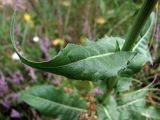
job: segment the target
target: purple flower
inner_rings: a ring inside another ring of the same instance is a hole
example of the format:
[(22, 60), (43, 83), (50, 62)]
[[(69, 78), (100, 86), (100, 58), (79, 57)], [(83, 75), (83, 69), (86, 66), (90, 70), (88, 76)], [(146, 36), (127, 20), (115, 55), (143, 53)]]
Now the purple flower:
[(24, 66), (26, 70), (26, 72), (27, 70), (29, 75), (33, 81), (34, 83), (36, 81), (37, 77), (35, 74), (35, 69), (32, 68), (26, 65), (24, 65)]
[(0, 97), (2, 97), (7, 93), (8, 93), (9, 90), (7, 82), (6, 83), (5, 78), (3, 74), (1, 72), (0, 77)]
[(153, 46), (155, 51), (157, 51), (159, 45), (160, 35), (160, 24), (158, 24), (156, 28), (155, 38), (155, 42), (154, 46)]
[(88, 19), (86, 17), (83, 25), (83, 33), (86, 34), (89, 39), (92, 39), (92, 35), (91, 30)]
[(12, 93), (10, 94), (6, 97), (8, 100), (18, 100), (20, 96), (20, 93)]
[(25, 4), (27, 3), (23, 0), (16, 0), (12, 3), (14, 3), (14, 6), (13, 6), (15, 10), (24, 9), (24, 10), (28, 9), (28, 4)]
[(1, 100), (0, 103), (1, 105), (7, 109), (9, 109), (11, 106), (11, 104), (9, 100), (5, 98), (6, 99)]
[(11, 106), (11, 102), (13, 101), (17, 101), (19, 99), (20, 95), (20, 93), (12, 93), (8, 95), (4, 98), (4, 99), (0, 101), (0, 104), (6, 108), (7, 109), (9, 109)]
[(48, 59), (49, 57), (48, 51), (49, 49), (48, 39), (46, 38), (41, 38), (40, 41), (40, 47), (44, 55), (45, 59)]
[(18, 85), (24, 80), (23, 75), (19, 72), (14, 73), (11, 77), (11, 80), (10, 80), (13, 84)]
[(52, 84), (55, 86), (60, 86), (61, 82), (61, 80), (52, 80)]
[(14, 109), (12, 109), (11, 113), (10, 117), (11, 115), (11, 118), (20, 118), (21, 116), (19, 112)]
[(155, 36), (156, 40), (160, 40), (160, 24), (158, 24), (156, 29), (156, 33)]
[(96, 87), (93, 91), (93, 92), (95, 96), (102, 95), (103, 93), (103, 91), (98, 87)]

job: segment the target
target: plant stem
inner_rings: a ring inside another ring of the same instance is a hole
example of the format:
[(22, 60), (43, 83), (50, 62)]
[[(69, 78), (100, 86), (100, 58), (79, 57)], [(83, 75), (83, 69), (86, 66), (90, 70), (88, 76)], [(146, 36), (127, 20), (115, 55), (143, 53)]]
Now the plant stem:
[(135, 43), (140, 32), (147, 20), (147, 19), (152, 11), (154, 7), (158, 1), (159, 0), (145, 0), (145, 1), (137, 16), (136, 20), (128, 36), (127, 37), (127, 38), (122, 48), (122, 51), (129, 51), (133, 48), (134, 44)]
[(115, 78), (111, 81), (113, 82), (109, 85), (109, 89), (108, 87), (107, 90), (104, 94), (102, 98), (102, 104), (106, 104), (106, 99), (107, 101), (108, 97), (111, 93), (113, 89), (117, 82), (117, 78)]

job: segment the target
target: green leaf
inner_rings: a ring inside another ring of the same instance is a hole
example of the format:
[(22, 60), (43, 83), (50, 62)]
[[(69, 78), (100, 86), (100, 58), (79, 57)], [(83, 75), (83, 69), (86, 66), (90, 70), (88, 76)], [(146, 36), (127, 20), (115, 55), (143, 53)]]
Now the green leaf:
[(128, 52), (124, 51), (118, 51), (122, 46), (125, 40), (117, 37), (107, 37), (107, 36), (95, 42), (88, 41), (86, 44), (82, 45), (69, 44), (62, 50), (52, 59), (48, 61), (42, 62), (36, 62), (29, 60), (20, 54), (16, 48), (16, 46), (14, 40), (14, 15), (12, 21), (11, 39), (15, 49), (20, 58), (23, 63), (28, 65), (34, 68), (48, 72), (53, 73), (60, 75), (62, 75), (71, 79), (84, 80), (92, 80), (90, 81), (105, 80), (115, 77), (119, 75), (126, 76), (130, 76), (134, 74), (140, 70), (142, 66), (143, 65), (148, 61), (141, 52), (137, 51), (136, 52), (132, 51)]
[(79, 114), (86, 111), (85, 107), (86, 107), (85, 101), (83, 100), (81, 100), (77, 97), (72, 96), (68, 96), (64, 91), (63, 89), (57, 89), (52, 86), (48, 85), (44, 85), (40, 86), (36, 86), (28, 89), (21, 93), (21, 99), (31, 106), (35, 108), (41, 112), (43, 114), (47, 116), (56, 117), (60, 117), (61, 119), (62, 120), (79, 120)]
[(119, 78), (116, 86), (116, 92), (123, 92), (129, 90), (132, 84), (132, 78), (127, 78), (123, 77), (125, 78), (121, 77), (123, 78)]
[(109, 96), (108, 100), (106, 101), (106, 105), (98, 104), (97, 107), (97, 113), (100, 120), (119, 120), (119, 116), (120, 116), (119, 112), (116, 110), (117, 104), (114, 98), (115, 97)]
[(142, 32), (142, 35), (140, 36), (142, 36), (138, 42), (137, 42), (132, 51), (137, 51), (139, 53), (143, 54), (145, 56), (147, 60), (151, 60), (151, 56), (149, 51), (148, 48), (148, 44), (150, 40), (152, 33), (152, 31), (154, 27), (155, 23), (155, 17), (156, 19), (155, 14), (156, 13), (152, 13), (149, 20), (147, 22)]
[(149, 61), (153, 61), (152, 60), (148, 47), (148, 44), (150, 40), (153, 28), (154, 28), (155, 20), (156, 16), (155, 18), (155, 13), (152, 13), (150, 17), (150, 20), (149, 18), (146, 25), (145, 25), (143, 30), (142, 31), (141, 37), (138, 39), (141, 39), (137, 41), (139, 42), (137, 42), (132, 50), (134, 52), (140, 53), (136, 55), (135, 55), (133, 59), (130, 62), (127, 67), (123, 72), (121, 75), (123, 76), (124, 75), (126, 76), (127, 75), (129, 76), (134, 74), (138, 72), (139, 72), (139, 71), (142, 67), (144, 65)]
[(106, 105), (99, 104), (97, 107), (97, 113), (100, 120), (144, 120), (148, 119), (155, 120), (159, 120), (160, 116), (160, 109), (157, 108), (152, 105), (147, 104), (147, 100), (146, 97), (149, 90), (150, 89), (146, 87), (146, 88), (141, 89), (136, 91), (126, 93), (119, 97), (118, 98), (116, 101), (115, 98), (110, 96), (108, 100)]
[(147, 101), (146, 97), (149, 90), (150, 89), (146, 87), (146, 88), (141, 89), (127, 94), (124, 94), (119, 101), (118, 100), (119, 106), (118, 105), (117, 109), (120, 113), (121, 115), (121, 119), (140, 120), (152, 119), (153, 120), (159, 120), (160, 116), (160, 110), (152, 105), (148, 105), (147, 102)]
[[(124, 40), (120, 38), (116, 37), (105, 37), (96, 42), (88, 42), (87, 44), (83, 45), (82, 46), (73, 44), (69, 44), (52, 59), (48, 61), (44, 62), (34, 62), (27, 59), (21, 55), (20, 54), (16, 48), (16, 46), (14, 42), (14, 29), (11, 31), (12, 41), (13, 43), (18, 55), (23, 63), (35, 68), (48, 72), (54, 73), (56, 74), (65, 76), (71, 79), (86, 80), (90, 80), (94, 81), (99, 80), (105, 80), (112, 77), (117, 76), (119, 72), (127, 66), (127, 62), (132, 59), (135, 54), (134, 52), (128, 52), (118, 51), (117, 53), (117, 43), (120, 48), (123, 44)], [(14, 28), (14, 18), (13, 17), (12, 24), (12, 28)]]

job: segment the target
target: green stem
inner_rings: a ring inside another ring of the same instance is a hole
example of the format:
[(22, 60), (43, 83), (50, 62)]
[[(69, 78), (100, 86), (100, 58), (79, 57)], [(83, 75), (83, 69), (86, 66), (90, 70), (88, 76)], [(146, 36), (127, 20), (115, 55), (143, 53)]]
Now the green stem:
[(135, 43), (140, 32), (147, 20), (147, 19), (152, 11), (154, 7), (158, 1), (159, 0), (145, 0), (145, 1), (137, 16), (137, 18), (127, 38), (122, 48), (122, 51), (129, 51), (133, 48), (134, 44)]
[(111, 81), (113, 82), (109, 85), (109, 89), (107, 86), (107, 90), (104, 94), (102, 98), (102, 104), (106, 104), (106, 102), (108, 98), (108, 97), (111, 93), (117, 82), (117, 78), (116, 78)]

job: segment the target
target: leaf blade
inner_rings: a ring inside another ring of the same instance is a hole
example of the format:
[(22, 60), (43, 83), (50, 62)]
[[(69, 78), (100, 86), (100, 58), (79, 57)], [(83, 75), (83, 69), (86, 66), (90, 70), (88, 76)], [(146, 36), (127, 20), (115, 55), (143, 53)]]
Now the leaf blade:
[[(52, 88), (54, 87), (50, 85), (43, 85), (39, 86), (36, 86), (29, 89), (23, 92), (22, 91), (21, 100), (26, 102), (26, 103), (40, 111), (43, 114), (49, 116), (57, 117), (61, 117), (62, 120), (65, 120), (66, 118), (76, 120), (78, 120), (79, 116), (81, 112), (85, 112), (86, 111), (85, 107), (86, 107), (85, 101), (81, 100), (78, 99), (71, 96), (66, 95), (63, 90), (59, 89)], [(70, 115), (69, 117), (66, 113), (69, 113)]]

